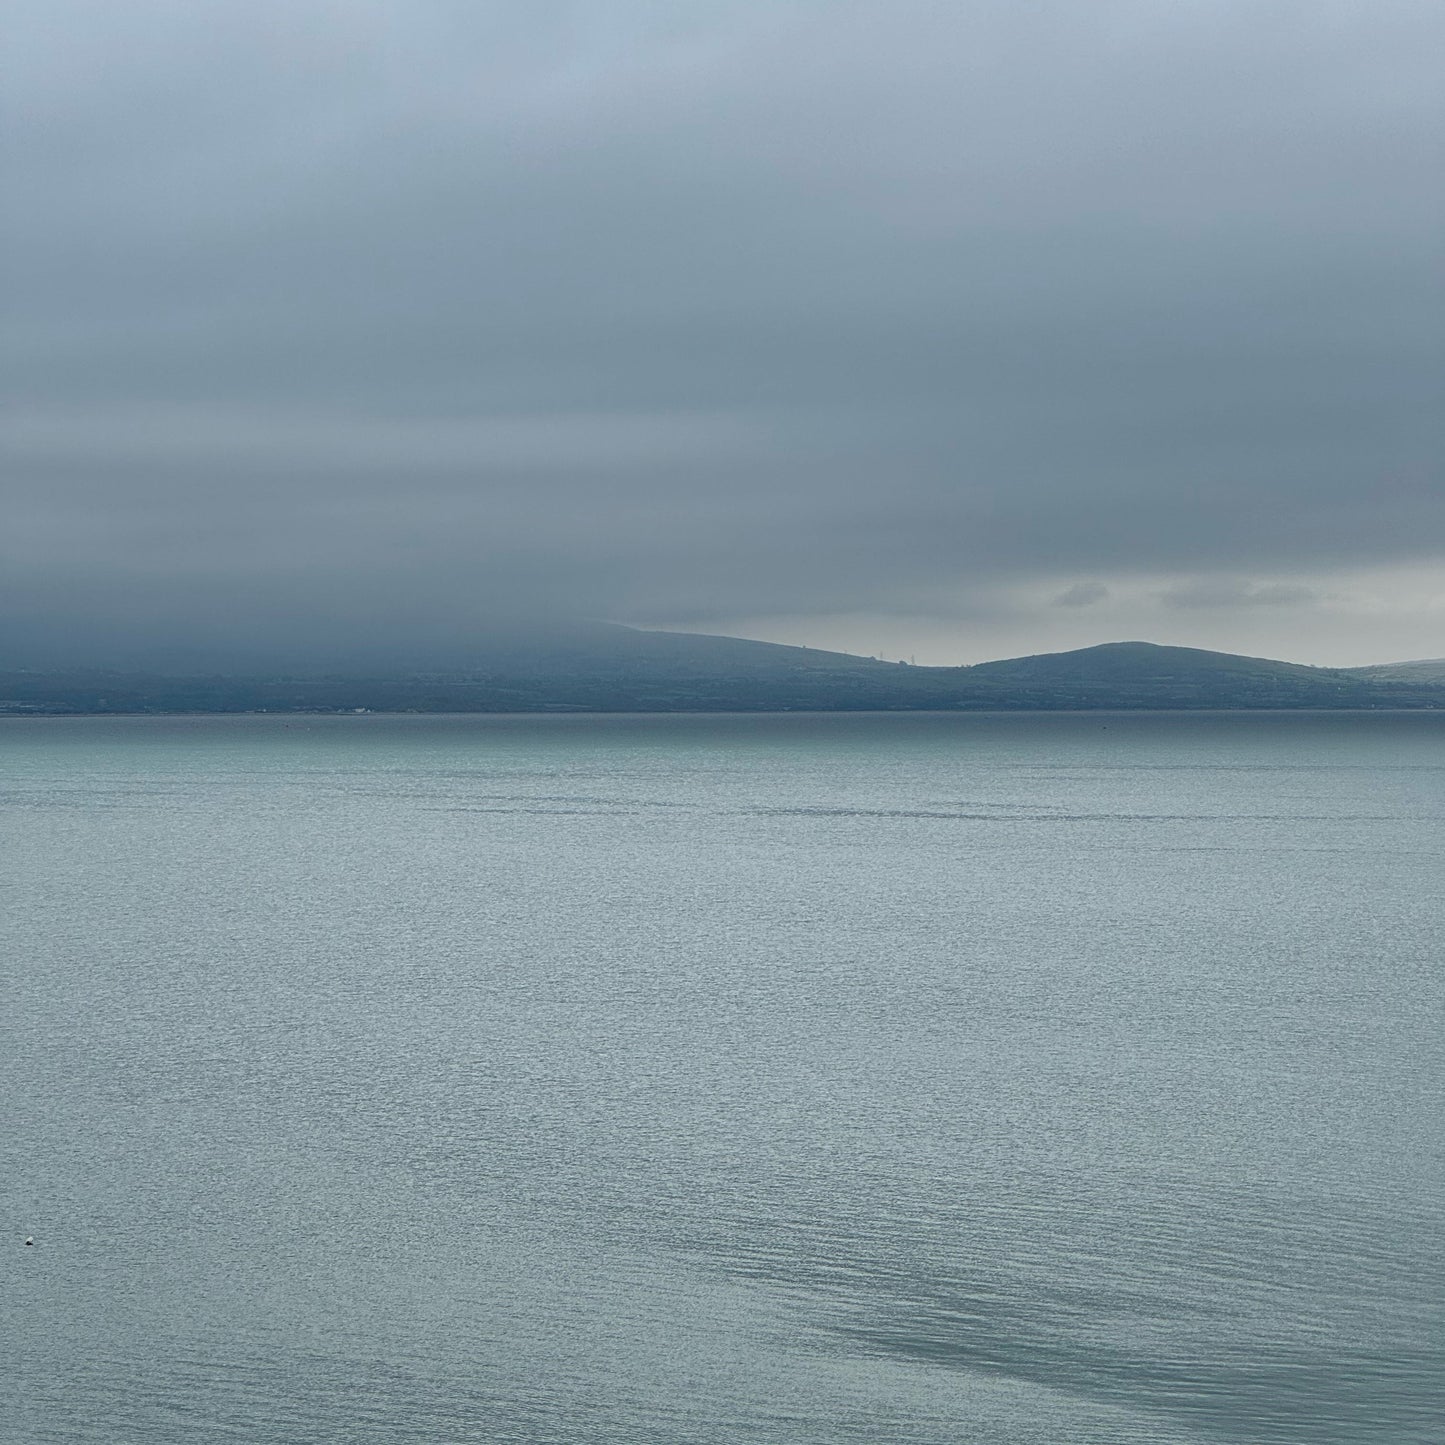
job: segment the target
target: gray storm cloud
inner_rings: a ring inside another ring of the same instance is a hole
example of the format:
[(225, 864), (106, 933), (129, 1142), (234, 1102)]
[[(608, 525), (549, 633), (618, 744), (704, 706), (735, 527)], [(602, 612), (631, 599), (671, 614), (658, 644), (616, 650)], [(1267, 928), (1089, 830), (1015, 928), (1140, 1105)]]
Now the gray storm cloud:
[(1300, 627), (1317, 577), (1348, 568), (1429, 570), (1445, 557), (1445, 492), (1439, 477), (1440, 7), (1413, 3), (847, 3), (326, 3), (18, 3), (9, 8), (6, 420), (0, 595), (8, 658), (115, 657), (180, 645), (264, 654), (271, 642), (445, 647), (500, 618), (583, 615), (703, 626), (719, 618), (916, 614), (980, 626), (1029, 584), (1081, 616), (1131, 576), (1178, 580), (1146, 591), (1158, 616), (1272, 601)]

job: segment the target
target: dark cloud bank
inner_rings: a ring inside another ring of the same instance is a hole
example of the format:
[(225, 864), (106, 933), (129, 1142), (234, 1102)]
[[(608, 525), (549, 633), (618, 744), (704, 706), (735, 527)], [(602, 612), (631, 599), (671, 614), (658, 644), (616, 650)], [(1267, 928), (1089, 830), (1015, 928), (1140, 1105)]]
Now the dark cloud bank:
[(0, 586), (3, 663), (316, 653), (439, 656), (517, 618), (600, 617), (868, 648), (922, 641), (940, 662), (1137, 635), (1341, 663), (1440, 653), (1445, 631), (1445, 493), (1439, 473), (1442, 8), (1433, 3), (978, 3), (319, 3), (18, 2), (9, 9), (6, 448)]

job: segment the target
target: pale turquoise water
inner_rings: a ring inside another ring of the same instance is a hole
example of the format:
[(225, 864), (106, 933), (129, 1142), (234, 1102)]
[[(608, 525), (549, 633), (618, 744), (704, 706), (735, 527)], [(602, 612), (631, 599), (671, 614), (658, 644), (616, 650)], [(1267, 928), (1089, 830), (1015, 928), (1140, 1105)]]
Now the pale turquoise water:
[(1445, 1439), (1445, 982), (1445, 715), (72, 719), (0, 721), (0, 945), (4, 961), (0, 1233), (5, 1341), (0, 1438), (7, 1442), (875, 1442), (1420, 1445)]

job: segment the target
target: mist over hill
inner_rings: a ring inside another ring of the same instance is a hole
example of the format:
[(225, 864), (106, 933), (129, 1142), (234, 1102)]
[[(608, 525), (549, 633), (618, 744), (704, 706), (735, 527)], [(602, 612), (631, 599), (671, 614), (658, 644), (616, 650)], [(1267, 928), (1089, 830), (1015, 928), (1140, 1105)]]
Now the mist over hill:
[(1445, 685), (1445, 658), (1440, 658), (1348, 668), (1343, 670), (1354, 676), (1370, 681), (1423, 683)]
[(1124, 642), (961, 667), (921, 667), (841, 653), (719, 636), (641, 631), (607, 623), (491, 641), (474, 650), (466, 668), (252, 673), (131, 671), (115, 669), (17, 670), (0, 673), (0, 714), (403, 711), (428, 712), (895, 710), (942, 709), (1005, 710), (1445, 707), (1445, 683), (1391, 669), (1331, 669), (1145, 642)]
[(888, 671), (890, 665), (860, 655), (715, 635), (638, 629), (610, 623), (595, 622), (549, 629), (485, 643), (476, 652), (467, 671), (493, 676), (538, 677), (601, 676), (681, 676), (685, 677), (774, 676), (796, 673)]

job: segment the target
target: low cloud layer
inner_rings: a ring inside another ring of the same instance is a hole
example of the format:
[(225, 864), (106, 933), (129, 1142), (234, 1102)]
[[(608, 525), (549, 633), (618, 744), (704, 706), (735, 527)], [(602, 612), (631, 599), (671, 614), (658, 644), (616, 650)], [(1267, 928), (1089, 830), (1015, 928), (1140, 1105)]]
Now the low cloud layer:
[(1319, 601), (1318, 595), (1313, 588), (1298, 584), (1281, 583), (1261, 584), (1234, 579), (1213, 579), (1203, 582), (1174, 586), (1161, 593), (1161, 601), (1171, 608), (1205, 610), (1241, 607), (1285, 607), (1309, 605)]
[(417, 0), (190, 5), (20, 0), (9, 18), (8, 396), (0, 565), (0, 662), (295, 648), (443, 652), (511, 618), (581, 616), (760, 633), (950, 661), (1076, 643), (1078, 630), (1266, 649), (1319, 662), (1439, 654), (1445, 608), (1445, 491), (1440, 475), (1441, 9), (1428, 3), (940, 3), (470, 4)]

